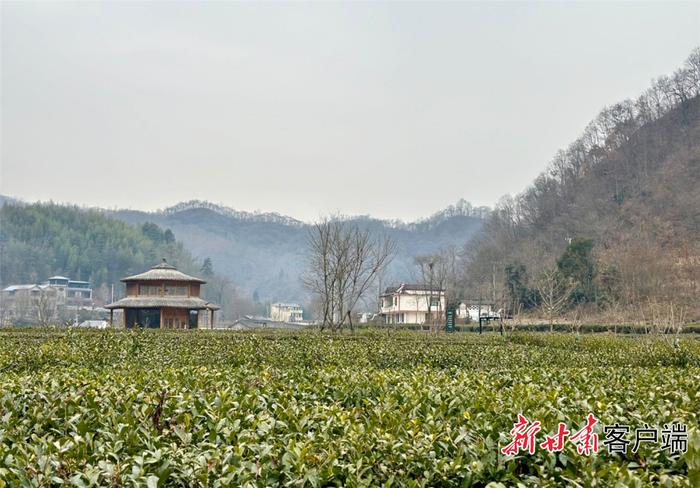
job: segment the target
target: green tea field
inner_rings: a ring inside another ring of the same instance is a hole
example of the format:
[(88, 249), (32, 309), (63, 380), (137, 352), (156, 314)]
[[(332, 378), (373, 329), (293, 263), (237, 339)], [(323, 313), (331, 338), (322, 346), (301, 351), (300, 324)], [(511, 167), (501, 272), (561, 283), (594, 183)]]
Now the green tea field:
[[(85, 331), (38, 329), (0, 329), (0, 487), (31, 486), (489, 486), (700, 486), (700, 342), (691, 336), (677, 340), (634, 336), (551, 334), (513, 334), (506, 340), (495, 334), (430, 335), (416, 332), (383, 332), (347, 334), (199, 331)], [(526, 448), (508, 456), (502, 452), (513, 440), (518, 413), (540, 425), (532, 455)], [(598, 420), (587, 433), (596, 436), (595, 450), (581, 453), (573, 432), (584, 428), (589, 413)], [(560, 421), (568, 426), (571, 436), (553, 453), (541, 446), (547, 435), (555, 435)], [(626, 435), (616, 438), (624, 449), (615, 452), (608, 426), (628, 427)]]

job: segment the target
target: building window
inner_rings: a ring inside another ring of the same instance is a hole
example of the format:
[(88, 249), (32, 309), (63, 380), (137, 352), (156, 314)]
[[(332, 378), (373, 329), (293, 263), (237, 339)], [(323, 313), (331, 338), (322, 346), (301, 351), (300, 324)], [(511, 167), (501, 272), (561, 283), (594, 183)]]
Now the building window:
[(431, 308), (436, 308), (440, 306), (440, 300), (435, 298), (433, 298), (431, 304)]
[(187, 296), (187, 287), (183, 286), (170, 286), (166, 285), (165, 288), (165, 295), (168, 296)]
[(139, 288), (139, 295), (150, 296), (159, 296), (161, 293), (161, 287), (157, 285), (140, 285)]

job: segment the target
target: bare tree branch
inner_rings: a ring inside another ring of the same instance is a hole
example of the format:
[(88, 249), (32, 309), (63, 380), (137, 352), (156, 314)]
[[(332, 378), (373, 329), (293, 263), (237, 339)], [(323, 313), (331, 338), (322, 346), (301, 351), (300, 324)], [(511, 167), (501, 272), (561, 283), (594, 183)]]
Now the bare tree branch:
[(339, 331), (347, 322), (352, 329), (352, 314), (355, 307), (363, 298), (380, 274), (384, 271), (395, 255), (396, 245), (389, 237), (374, 238), (368, 230), (361, 230), (358, 226), (336, 219), (325, 218), (314, 225), (307, 238), (310, 253), (309, 266), (303, 280), (305, 287), (318, 297), (321, 309), (322, 323), (321, 327)]

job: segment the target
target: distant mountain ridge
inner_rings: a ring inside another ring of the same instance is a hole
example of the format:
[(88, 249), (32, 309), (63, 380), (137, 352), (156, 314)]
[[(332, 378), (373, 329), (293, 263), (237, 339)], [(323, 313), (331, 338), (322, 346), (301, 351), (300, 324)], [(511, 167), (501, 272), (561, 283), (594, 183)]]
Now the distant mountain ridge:
[[(206, 209), (222, 215), (241, 220), (262, 222), (279, 223), (287, 225), (294, 225), (303, 226), (306, 222), (275, 212), (263, 212), (257, 211), (251, 212), (237, 210), (228, 206), (198, 199), (180, 202), (155, 213), (172, 214), (189, 210)], [(442, 220), (457, 216), (469, 216), (484, 219), (490, 214), (490, 208), (486, 206), (474, 207), (462, 198), (456, 203), (436, 212), (429, 217), (423, 218), (409, 223), (399, 219), (377, 219), (367, 215), (354, 215), (337, 217), (349, 221), (365, 219), (381, 222), (390, 227), (396, 228), (413, 229), (423, 226), (431, 226)]]
[[(242, 294), (263, 301), (295, 301), (305, 303), (310, 299), (300, 283), (307, 264), (306, 241), (311, 224), (275, 213), (244, 212), (213, 203), (193, 200), (174, 205), (161, 211), (145, 212), (130, 210), (108, 211), (112, 217), (133, 224), (151, 222), (172, 230), (190, 252), (200, 259), (211, 258), (217, 272), (230, 278)], [(463, 199), (428, 218), (409, 223), (376, 219), (369, 216), (339, 217), (376, 233), (390, 235), (397, 243), (398, 252), (389, 270), (387, 279), (402, 281), (411, 279), (415, 271), (414, 256), (432, 253), (449, 246), (461, 247), (480, 229), (483, 218), (489, 213), (486, 207), (473, 207)]]
[[(164, 229), (171, 229), (175, 236), (199, 263), (211, 257), (216, 273), (229, 279), (241, 296), (260, 301), (291, 301), (307, 303), (310, 297), (302, 285), (301, 278), (306, 268), (307, 256), (307, 236), (312, 224), (274, 212), (251, 212), (241, 211), (219, 204), (198, 200), (190, 200), (153, 212), (126, 209), (116, 210), (85, 208), (84, 211), (98, 211), (111, 218), (136, 225), (152, 222)], [(390, 235), (397, 242), (397, 254), (385, 278), (392, 281), (413, 280), (415, 271), (414, 260), (416, 256), (432, 253), (450, 246), (461, 247), (476, 234), (489, 211), (488, 207), (474, 207), (463, 199), (427, 218), (408, 223), (398, 220), (382, 220), (367, 216), (343, 216), (337, 217), (378, 234)], [(0, 202), (24, 203), (16, 199), (0, 196)]]
[(201, 200), (192, 200), (184, 202), (180, 202), (161, 211), (165, 214), (173, 214), (189, 210), (203, 209), (207, 209), (222, 215), (242, 220), (276, 223), (281, 223), (287, 225), (303, 225), (303, 222), (288, 216), (285, 216), (275, 212), (249, 212), (236, 210), (230, 207)]

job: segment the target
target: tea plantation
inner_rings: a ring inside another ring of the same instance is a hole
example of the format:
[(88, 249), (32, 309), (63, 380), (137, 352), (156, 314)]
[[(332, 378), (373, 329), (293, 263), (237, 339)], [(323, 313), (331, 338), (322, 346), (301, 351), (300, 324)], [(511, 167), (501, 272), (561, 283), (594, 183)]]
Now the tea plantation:
[[(603, 335), (513, 334), (505, 341), (496, 335), (459, 334), (434, 336), (407, 332), (383, 332), (337, 335), (317, 333), (247, 333), (204, 331), (90, 331), (31, 329), (0, 330), (0, 487), (29, 486), (475, 486), (647, 486), (700, 486), (700, 342), (694, 337), (675, 339)], [(594, 429), (600, 439), (597, 454), (581, 455), (570, 441), (553, 454), (542, 448), (506, 457), (500, 450), (514, 439), (510, 432), (519, 413), (542, 423), (538, 444), (562, 422), (577, 431), (591, 412), (600, 422)], [(610, 453), (604, 445), (604, 425), (628, 425), (632, 442), (636, 428), (658, 428), (675, 423), (687, 427), (687, 445), (683, 452), (671, 452), (658, 442), (642, 442), (636, 452)]]

